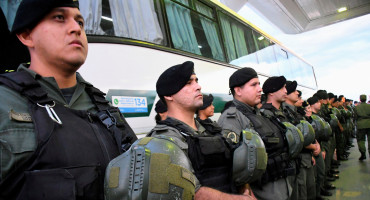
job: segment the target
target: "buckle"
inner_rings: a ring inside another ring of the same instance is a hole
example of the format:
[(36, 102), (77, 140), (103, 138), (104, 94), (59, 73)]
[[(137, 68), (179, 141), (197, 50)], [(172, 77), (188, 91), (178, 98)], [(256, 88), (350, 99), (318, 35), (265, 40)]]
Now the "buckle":
[(106, 110), (104, 114), (100, 115), (99, 118), (101, 121), (108, 129), (114, 125), (116, 125), (116, 120), (110, 112), (109, 110)]

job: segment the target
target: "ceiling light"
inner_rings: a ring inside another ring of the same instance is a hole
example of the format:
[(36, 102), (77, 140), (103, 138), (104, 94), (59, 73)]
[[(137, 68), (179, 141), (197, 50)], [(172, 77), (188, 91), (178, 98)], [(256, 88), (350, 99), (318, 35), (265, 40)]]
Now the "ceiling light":
[(347, 11), (347, 7), (342, 7), (337, 10), (339, 13), (342, 12)]
[(263, 40), (264, 38), (265, 37), (261, 36), (257, 39), (259, 40)]

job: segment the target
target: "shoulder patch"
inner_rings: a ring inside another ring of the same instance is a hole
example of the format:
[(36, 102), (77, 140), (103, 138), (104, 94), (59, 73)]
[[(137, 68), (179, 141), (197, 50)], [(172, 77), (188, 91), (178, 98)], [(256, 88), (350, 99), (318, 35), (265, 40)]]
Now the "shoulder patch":
[(22, 122), (31, 122), (33, 121), (31, 115), (28, 113), (19, 113), (15, 111), (12, 108), (9, 112), (9, 118), (12, 120)]

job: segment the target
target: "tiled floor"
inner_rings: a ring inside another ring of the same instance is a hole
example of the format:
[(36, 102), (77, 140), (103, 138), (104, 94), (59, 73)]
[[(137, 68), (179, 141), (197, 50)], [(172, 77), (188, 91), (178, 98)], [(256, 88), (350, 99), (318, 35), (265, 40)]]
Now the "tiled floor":
[(331, 183), (337, 187), (337, 190), (332, 190), (333, 194), (329, 199), (332, 200), (336, 199), (337, 200), (370, 200), (370, 160), (368, 152), (367, 155), (367, 159), (363, 161), (359, 161), (360, 154), (358, 150), (356, 138), (355, 140), (354, 138), (353, 143), (355, 146), (350, 149), (351, 154), (350, 155), (348, 161), (341, 161), (341, 165), (339, 168), (340, 173), (339, 174), (339, 179)]

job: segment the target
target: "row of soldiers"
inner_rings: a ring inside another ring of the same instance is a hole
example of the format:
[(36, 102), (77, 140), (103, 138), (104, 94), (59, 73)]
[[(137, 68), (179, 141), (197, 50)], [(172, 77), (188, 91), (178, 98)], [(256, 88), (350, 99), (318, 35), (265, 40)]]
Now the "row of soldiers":
[[(161, 74), (156, 84), (156, 92), (167, 108), (167, 119), (158, 121), (148, 136), (139, 140), (117, 108), (110, 105), (101, 91), (83, 79), (77, 71), (85, 61), (88, 51), (88, 44), (84, 27), (84, 21), (75, 0), (23, 0), (19, 6), (11, 31), (30, 52), (31, 63), (21, 64), (16, 72), (0, 75), (1, 102), (0, 107), (0, 199), (188, 199), (283, 199), (310, 198), (300, 193), (312, 194), (315, 188), (299, 177), (313, 178), (306, 174), (313, 162), (322, 162), (328, 158), (329, 148), (323, 153), (324, 146), (315, 141), (330, 135), (330, 126), (318, 117), (310, 116), (309, 107), (305, 113), (307, 121), (301, 120), (297, 125), (295, 107), (289, 103), (290, 96), (296, 98), (296, 82), (287, 82), (284, 77), (271, 77), (261, 88), (257, 73), (251, 68), (238, 69), (229, 79), (229, 86), (234, 99), (224, 111), (217, 124), (211, 120), (203, 120), (201, 108), (206, 105), (194, 69), (194, 63), (187, 62), (171, 67)], [(319, 110), (318, 99), (312, 99), (308, 102), (315, 112)], [(261, 101), (262, 89), (268, 98), (260, 110), (256, 107)], [(317, 156), (324, 158), (312, 160), (312, 155)], [(198, 110), (199, 120), (193, 117)], [(304, 161), (303, 154), (308, 157)]]
[[(306, 101), (302, 100), (302, 93), (297, 89), (297, 81), (287, 81), (284, 76), (277, 76), (268, 78), (261, 88), (257, 73), (251, 68), (243, 68), (234, 72), (229, 79), (230, 92), (233, 96), (233, 100), (226, 103), (221, 115), (217, 123), (208, 118), (214, 115), (213, 95), (201, 95), (201, 88), (197, 82), (193, 63), (189, 61), (167, 69), (159, 78), (156, 85), (160, 100), (156, 105), (155, 109), (158, 113), (156, 118), (157, 126), (144, 138), (133, 144), (131, 150), (111, 162), (115, 163), (108, 166), (106, 177), (106, 183), (118, 178), (120, 185), (126, 185), (128, 178), (124, 171), (120, 171), (119, 178), (111, 176), (112, 170), (118, 168), (128, 169), (127, 161), (133, 158), (139, 147), (145, 149), (153, 154), (170, 154), (166, 162), (181, 166), (193, 174), (192, 178), (194, 190), (187, 191), (185, 184), (176, 184), (166, 175), (155, 177), (161, 180), (168, 180), (165, 185), (171, 185), (169, 189), (161, 195), (153, 190), (144, 193), (151, 198), (191, 198), (193, 193), (196, 198), (205, 197), (212, 199), (218, 197), (236, 199), (322, 199), (326, 196), (333, 195), (328, 191), (336, 188), (329, 182), (339, 178), (337, 169), (340, 164), (339, 160), (346, 160), (349, 154), (347, 150), (351, 147), (351, 137), (354, 129), (353, 110), (351, 106), (346, 103), (342, 95), (338, 97), (321, 89)], [(105, 187), (109, 199), (115, 199), (121, 188)], [(180, 149), (186, 154), (171, 154), (168, 149)], [(149, 186), (160, 185), (159, 181), (155, 182), (152, 177), (153, 183), (149, 182)], [(173, 191), (183, 190), (183, 193), (171, 193), (171, 186)], [(159, 172), (154, 170), (150, 175), (149, 179)], [(162, 169), (166, 168), (160, 162), (156, 162)], [(166, 146), (165, 150), (154, 146)], [(336, 151), (337, 159), (333, 159)], [(262, 95), (266, 98), (261, 100)]]

